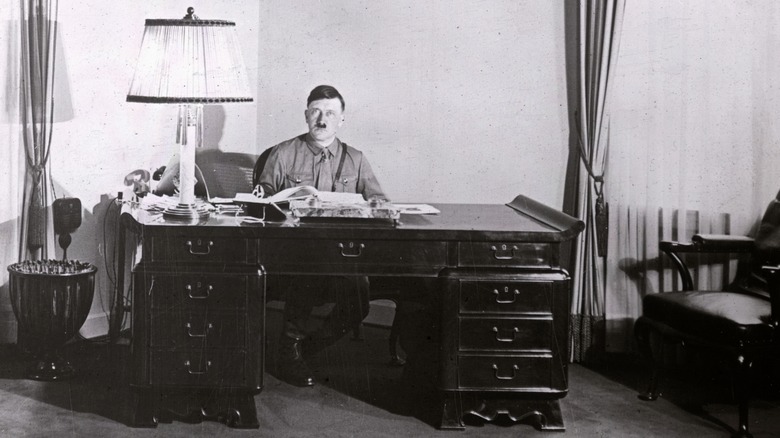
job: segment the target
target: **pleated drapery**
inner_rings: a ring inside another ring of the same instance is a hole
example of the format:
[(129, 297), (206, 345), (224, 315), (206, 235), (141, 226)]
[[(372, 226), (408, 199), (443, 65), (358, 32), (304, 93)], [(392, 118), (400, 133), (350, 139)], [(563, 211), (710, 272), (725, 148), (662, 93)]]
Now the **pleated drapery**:
[(573, 290), (571, 310), (570, 343), (570, 359), (575, 362), (585, 361), (593, 354), (603, 350), (604, 332), (605, 263), (604, 258), (607, 246), (606, 237), (608, 211), (604, 198), (606, 158), (609, 141), (609, 126), (606, 108), (610, 77), (616, 63), (621, 23), (625, 5), (624, 0), (580, 0), (577, 18), (578, 26), (578, 55), (577, 59), (578, 105), (574, 119), (580, 149), (581, 169), (577, 192), (577, 215), (587, 226), (575, 245), (575, 267), (573, 273)]
[(20, 0), (21, 19), (20, 24), (21, 33), (20, 112), (23, 145), (26, 165), (24, 184), (22, 219), (21, 224), (22, 235), (19, 246), (19, 259), (48, 259), (48, 216), (47, 207), (49, 203), (49, 157), (51, 146), (55, 99), (54, 80), (56, 53), (57, 0)]

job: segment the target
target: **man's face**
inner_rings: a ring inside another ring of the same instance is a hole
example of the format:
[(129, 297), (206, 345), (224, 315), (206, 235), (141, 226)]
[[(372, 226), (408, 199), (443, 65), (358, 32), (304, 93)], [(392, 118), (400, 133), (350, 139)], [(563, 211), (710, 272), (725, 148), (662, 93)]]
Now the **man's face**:
[(311, 102), (305, 112), (306, 120), (309, 128), (309, 132), (312, 137), (319, 142), (328, 142), (332, 141), (341, 125), (344, 123), (344, 115), (341, 106), (341, 102), (337, 97), (330, 99), (322, 99)]

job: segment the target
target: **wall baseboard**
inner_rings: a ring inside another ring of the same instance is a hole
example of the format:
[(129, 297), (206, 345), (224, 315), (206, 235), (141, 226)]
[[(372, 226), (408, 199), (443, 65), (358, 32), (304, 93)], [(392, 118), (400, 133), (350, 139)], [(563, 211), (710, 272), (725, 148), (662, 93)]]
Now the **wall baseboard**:
[[(79, 331), (80, 336), (86, 339), (91, 339), (106, 336), (108, 335), (109, 327), (109, 316), (108, 312), (102, 312), (89, 315), (87, 319)], [(122, 326), (122, 331), (130, 328), (130, 316), (128, 312), (125, 316)]]
[(17, 340), (17, 323), (12, 312), (10, 320), (8, 318), (0, 320), (0, 344), (15, 344)]
[[(108, 335), (108, 312), (102, 312), (89, 315), (79, 332), (83, 338), (90, 339)], [(6, 315), (0, 315), (6, 317), (0, 317), (0, 344), (15, 344), (17, 341), (17, 323), (11, 311), (10, 318)], [(125, 330), (130, 327), (129, 318), (126, 319), (121, 330)]]
[[(389, 328), (392, 324), (395, 312), (395, 308), (394, 303), (388, 300), (377, 300), (371, 302), (369, 314), (364, 321), (365, 324)], [(109, 325), (107, 312), (90, 314), (78, 333), (85, 339), (90, 339), (97, 338), (108, 335)], [(17, 324), (14, 318), (10, 320), (6, 318), (5, 320), (0, 320), (0, 343), (16, 343)], [(283, 303), (276, 301), (268, 302), (268, 309), (281, 311), (283, 308)], [(122, 327), (123, 331), (130, 328), (130, 319), (128, 313)]]
[[(364, 319), (364, 324), (390, 328), (392, 324), (395, 313), (395, 306), (393, 302), (388, 300), (375, 300), (370, 303), (370, 308), (368, 316)], [(102, 312), (89, 315), (79, 332), (80, 336), (87, 339), (92, 339), (108, 335), (109, 325), (107, 312)], [(283, 303), (278, 301), (270, 301), (267, 306), (269, 310), (283, 311)], [(130, 328), (130, 319), (128, 313), (122, 327), (123, 331)], [(14, 339), (10, 342), (15, 342), (15, 321), (8, 323), (13, 325)]]
[(370, 303), (370, 310), (368, 316), (363, 320), (364, 324), (379, 326), (388, 328), (392, 326), (395, 314), (395, 303), (389, 300), (375, 300)]

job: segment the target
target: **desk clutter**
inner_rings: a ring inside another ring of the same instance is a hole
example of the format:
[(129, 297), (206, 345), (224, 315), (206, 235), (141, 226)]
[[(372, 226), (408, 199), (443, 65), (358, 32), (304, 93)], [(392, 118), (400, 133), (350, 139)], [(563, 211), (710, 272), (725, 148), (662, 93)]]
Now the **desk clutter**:
[[(440, 213), (438, 209), (428, 204), (396, 204), (380, 199), (364, 200), (361, 194), (319, 191), (310, 186), (291, 187), (266, 198), (259, 186), (251, 193), (238, 193), (232, 198), (197, 198), (196, 203), (211, 213), (245, 217), (262, 221), (352, 219), (399, 222), (401, 214), (416, 215), (436, 215)], [(141, 197), (127, 196), (134, 199), (133, 203), (143, 210), (161, 213), (176, 206), (179, 200), (177, 195), (147, 193)]]
[(272, 207), (263, 209), (253, 208), (248, 209), (249, 214), (267, 214), (272, 208), (290, 215), (296, 219), (358, 219), (399, 220), (401, 211), (391, 203), (384, 200), (375, 199), (365, 200), (360, 193), (352, 193), (320, 191), (310, 186), (304, 186), (288, 188), (265, 198), (262, 190), (259, 185), (252, 193), (238, 193), (233, 202), (250, 206), (265, 206)]

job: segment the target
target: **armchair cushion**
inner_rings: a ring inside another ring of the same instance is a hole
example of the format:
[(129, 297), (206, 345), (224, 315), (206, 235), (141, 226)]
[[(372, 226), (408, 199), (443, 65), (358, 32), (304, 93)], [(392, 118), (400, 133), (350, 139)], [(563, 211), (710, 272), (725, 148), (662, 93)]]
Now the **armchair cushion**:
[(643, 317), (672, 330), (695, 336), (705, 342), (722, 344), (727, 343), (736, 347), (740, 344), (764, 343), (769, 339), (773, 339), (774, 328), (768, 324), (771, 310), (770, 302), (765, 298), (741, 293), (714, 291), (689, 291), (647, 295), (643, 301)]

